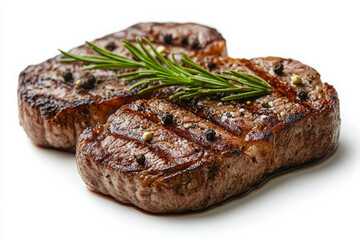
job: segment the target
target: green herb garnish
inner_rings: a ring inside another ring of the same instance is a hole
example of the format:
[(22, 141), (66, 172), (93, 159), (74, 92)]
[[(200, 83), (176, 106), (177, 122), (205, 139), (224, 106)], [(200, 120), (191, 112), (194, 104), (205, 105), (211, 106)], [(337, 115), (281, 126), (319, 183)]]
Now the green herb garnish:
[(105, 49), (100, 48), (89, 42), (86, 42), (91, 48), (102, 56), (87, 55), (79, 56), (60, 50), (59, 51), (70, 58), (60, 59), (61, 62), (67, 62), (80, 61), (94, 64), (84, 66), (83, 70), (100, 69), (116, 70), (123, 69), (136, 69), (136, 71), (117, 75), (118, 78), (126, 77), (125, 81), (139, 80), (130, 87), (131, 90), (144, 84), (154, 83), (143, 89), (138, 92), (139, 94), (163, 88), (174, 86), (183, 86), (182, 90), (169, 98), (179, 98), (184, 99), (226, 92), (233, 94), (222, 98), (223, 101), (240, 99), (263, 95), (272, 90), (272, 86), (259, 76), (254, 75), (243, 72), (229, 71), (225, 71), (220, 74), (213, 73), (205, 69), (193, 61), (184, 53), (182, 53), (183, 57), (179, 60), (186, 66), (182, 66), (175, 58), (173, 53), (171, 53), (172, 61), (168, 60), (156, 50), (147, 38), (143, 38), (155, 55), (156, 58), (147, 50), (139, 38), (135, 38), (140, 47), (138, 47), (128, 41), (122, 40), (125, 47), (135, 56), (136, 60), (115, 54)]

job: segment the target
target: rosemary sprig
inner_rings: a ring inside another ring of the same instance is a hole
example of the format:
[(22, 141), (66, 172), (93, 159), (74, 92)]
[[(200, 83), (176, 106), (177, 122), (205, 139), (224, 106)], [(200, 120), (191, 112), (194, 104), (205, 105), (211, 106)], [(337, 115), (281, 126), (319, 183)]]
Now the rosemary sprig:
[(134, 55), (136, 60), (115, 54), (105, 49), (100, 48), (89, 42), (85, 42), (101, 56), (88, 55), (80, 56), (59, 50), (62, 53), (69, 58), (60, 59), (61, 62), (66, 62), (81, 61), (87, 63), (92, 63), (92, 65), (84, 65), (83, 70), (100, 69), (116, 70), (123, 69), (138, 69), (135, 71), (117, 75), (118, 78), (126, 78), (125, 81), (140, 80), (130, 86), (130, 90), (145, 84), (148, 86), (138, 92), (139, 94), (163, 88), (174, 86), (179, 86), (183, 87), (181, 91), (170, 96), (170, 98), (179, 98), (184, 99), (209, 95), (217, 93), (234, 93), (220, 99), (224, 101), (247, 98), (266, 94), (272, 90), (272, 86), (259, 76), (254, 75), (243, 72), (229, 71), (225, 71), (220, 74), (213, 73), (203, 68), (195, 62), (184, 53), (182, 53), (183, 57), (179, 60), (186, 66), (182, 66), (175, 58), (173, 53), (171, 53), (171, 61), (162, 56), (154, 47), (147, 38), (143, 38), (155, 56), (149, 52), (139, 38), (135, 38), (140, 47), (138, 47), (128, 41), (122, 40), (125, 47)]

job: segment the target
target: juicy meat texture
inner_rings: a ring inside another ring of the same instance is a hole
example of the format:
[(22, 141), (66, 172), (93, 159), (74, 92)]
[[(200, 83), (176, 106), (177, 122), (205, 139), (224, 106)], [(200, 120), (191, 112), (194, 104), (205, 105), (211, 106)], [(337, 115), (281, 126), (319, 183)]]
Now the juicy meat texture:
[[(92, 128), (87, 128), (79, 137), (76, 156), (78, 169), (85, 183), (92, 189), (102, 194), (109, 195), (122, 202), (134, 205), (146, 211), (157, 213), (168, 213), (200, 210), (247, 191), (273, 173), (294, 167), (324, 157), (336, 147), (340, 129), (339, 103), (335, 89), (330, 85), (322, 83), (316, 70), (295, 60), (277, 58), (235, 59), (224, 57), (209, 56), (202, 60), (204, 66), (211, 62), (217, 65), (212, 71), (233, 70), (257, 74), (274, 86), (274, 91), (267, 95), (253, 99), (228, 102), (221, 102), (215, 98), (193, 99), (189, 101), (167, 100), (168, 91), (159, 92), (158, 96), (149, 100), (143, 99), (124, 105), (108, 118), (107, 122)], [(294, 74), (302, 76), (303, 84), (294, 85), (290, 79)], [(276, 62), (283, 63), (283, 73), (276, 74), (273, 68)], [(142, 137), (144, 132), (150, 132), (154, 135), (150, 141), (144, 141)], [(174, 120), (164, 124), (163, 117), (165, 113), (171, 114)], [(299, 94), (306, 91), (306, 96)]]
[[(93, 70), (83, 72), (81, 63), (62, 63), (57, 61), (64, 56), (59, 55), (42, 63), (28, 67), (19, 75), (18, 98), (20, 123), (33, 142), (38, 145), (73, 151), (79, 136), (85, 128), (106, 122), (107, 118), (122, 105), (143, 97), (136, 95), (136, 91), (128, 91), (129, 84), (115, 77), (122, 71)], [(92, 41), (98, 47), (105, 47), (115, 53), (129, 57), (133, 57), (122, 44), (122, 39), (135, 43), (135, 37), (147, 37), (155, 47), (164, 46), (166, 50), (165, 54), (175, 53), (176, 58), (180, 57), (180, 52), (184, 52), (197, 61), (208, 55), (227, 56), (225, 40), (216, 30), (202, 25), (191, 23), (180, 24), (176, 23), (140, 23), (129, 28)], [(86, 78), (92, 75), (97, 79), (94, 89), (87, 90), (76, 86), (76, 80)], [(69, 51), (77, 55), (95, 54), (88, 46), (83, 45)], [(70, 73), (66, 81), (63, 75), (67, 72)]]

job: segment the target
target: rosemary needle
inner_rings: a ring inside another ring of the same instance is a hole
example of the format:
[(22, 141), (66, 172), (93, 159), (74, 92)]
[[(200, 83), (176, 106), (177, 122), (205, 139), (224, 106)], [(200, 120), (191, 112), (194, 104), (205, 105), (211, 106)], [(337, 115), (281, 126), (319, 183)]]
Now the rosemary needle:
[(89, 42), (85, 42), (101, 56), (89, 55), (80, 56), (59, 50), (63, 54), (69, 58), (60, 59), (61, 62), (68, 62), (79, 61), (92, 64), (83, 67), (84, 70), (99, 69), (115, 70), (128, 69), (137, 69), (134, 71), (117, 75), (118, 78), (125, 78), (125, 81), (140, 80), (130, 86), (130, 90), (142, 85), (147, 85), (137, 93), (143, 93), (173, 86), (179, 86), (183, 87), (181, 91), (170, 96), (170, 98), (179, 98), (184, 99), (209, 95), (217, 93), (231, 93), (220, 99), (224, 101), (240, 99), (263, 95), (272, 90), (272, 86), (259, 76), (254, 75), (243, 72), (231, 71), (225, 71), (220, 74), (213, 73), (205, 69), (196, 63), (188, 56), (184, 53), (182, 53), (183, 58), (180, 59), (182, 65), (176, 60), (173, 53), (171, 53), (171, 60), (167, 59), (158, 52), (147, 38), (142, 39), (150, 48), (154, 55), (154, 57), (146, 48), (139, 38), (135, 38), (140, 48), (128, 41), (122, 40), (124, 45), (134, 56), (136, 60), (113, 53), (103, 48), (100, 48)]

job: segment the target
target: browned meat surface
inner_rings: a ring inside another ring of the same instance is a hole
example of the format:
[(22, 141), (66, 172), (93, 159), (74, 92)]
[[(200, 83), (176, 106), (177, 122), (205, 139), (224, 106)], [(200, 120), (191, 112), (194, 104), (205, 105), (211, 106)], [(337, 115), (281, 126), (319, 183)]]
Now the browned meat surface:
[[(295, 60), (275, 58), (235, 59), (211, 56), (205, 59), (202, 64), (207, 65), (210, 61), (216, 65), (213, 71), (230, 70), (244, 71), (257, 74), (273, 85), (275, 89), (271, 94), (254, 99), (229, 102), (221, 102), (213, 98), (199, 99), (188, 101), (166, 101), (167, 90), (159, 93), (158, 97), (147, 100), (139, 100), (123, 106), (111, 116), (105, 124), (86, 129), (78, 140), (76, 157), (78, 169), (83, 179), (88, 186), (98, 192), (109, 195), (122, 202), (131, 204), (150, 212), (160, 213), (179, 212), (202, 209), (246, 191), (261, 181), (271, 173), (303, 164), (323, 157), (334, 149), (338, 141), (340, 123), (339, 112), (339, 104), (336, 91), (331, 85), (321, 83), (319, 74), (313, 69)], [(290, 78), (295, 74), (301, 76), (303, 80), (302, 84), (294, 85)], [(276, 61), (282, 63), (283, 71), (273, 72)], [(142, 136), (146, 131), (154, 134), (151, 140), (145, 141)]]
[[(106, 121), (110, 114), (116, 111), (122, 104), (130, 102), (141, 97), (132, 92), (128, 92), (128, 85), (115, 77), (119, 72), (102, 70), (82, 71), (82, 63), (58, 63), (59, 55), (42, 63), (28, 67), (19, 75), (18, 98), (20, 122), (27, 134), (35, 144), (67, 150), (74, 150), (78, 137), (84, 129)], [(155, 47), (162, 46), (166, 47), (166, 54), (173, 52), (178, 55), (182, 50), (197, 61), (210, 54), (222, 56), (226, 56), (226, 42), (215, 29), (192, 23), (181, 24), (175, 23), (140, 23), (125, 30), (114, 33), (93, 41), (97, 46), (104, 47), (118, 54), (130, 57), (131, 55), (121, 44), (122, 39), (134, 42), (135, 38), (145, 36), (153, 43)], [(79, 79), (86, 79), (95, 77), (96, 81), (94, 88), (87, 90), (76, 86), (75, 81)], [(95, 54), (89, 47), (83, 45), (71, 50), (73, 54)]]

